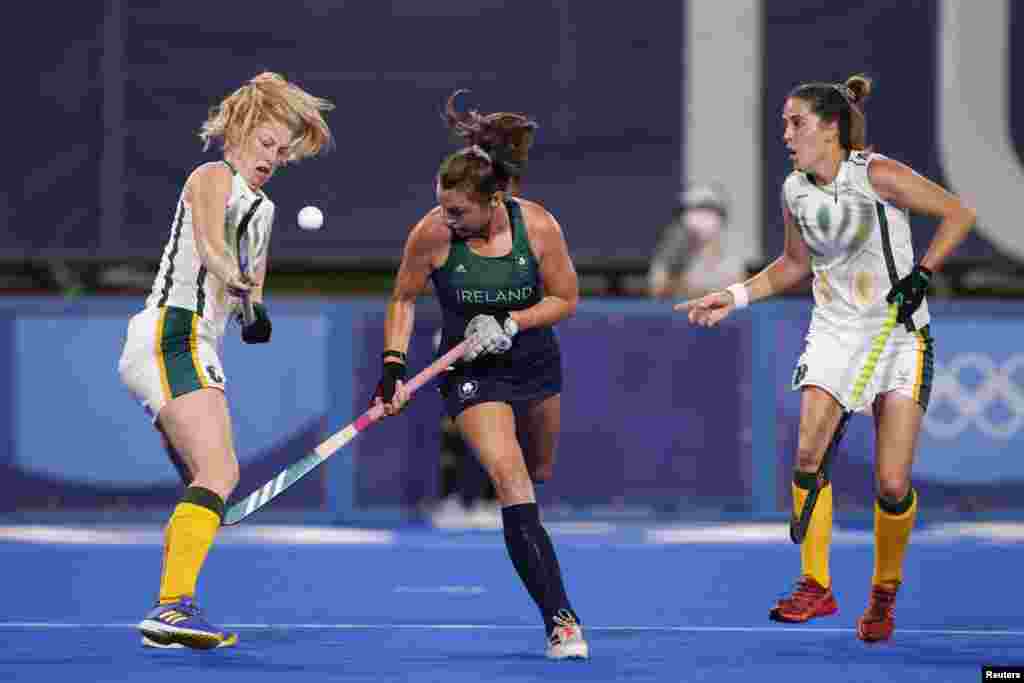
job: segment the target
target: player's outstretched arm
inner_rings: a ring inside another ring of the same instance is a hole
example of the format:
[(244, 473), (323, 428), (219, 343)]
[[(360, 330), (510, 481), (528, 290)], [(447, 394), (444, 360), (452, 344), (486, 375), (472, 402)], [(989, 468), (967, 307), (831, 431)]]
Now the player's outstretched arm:
[(775, 295), (791, 288), (807, 277), (811, 271), (809, 250), (790, 211), (784, 206), (785, 243), (782, 255), (753, 277), (742, 283), (736, 283), (723, 290), (709, 294), (701, 298), (679, 303), (674, 306), (675, 311), (686, 312), (691, 323), (707, 327), (716, 325), (737, 309), (746, 307), (749, 303)]
[(437, 211), (433, 210), (411, 230), (406, 242), (392, 294), (388, 304), (385, 323), (382, 377), (374, 396), (374, 402), (382, 403), (387, 416), (397, 414), (409, 399), (409, 393), (405, 385), (406, 367), (406, 357), (414, 323), (416, 298), (425, 290), (439, 250), (443, 249), (449, 238), (449, 231), (437, 218)]
[(673, 308), (675, 311), (686, 312), (690, 323), (706, 327), (713, 327), (731, 314), (737, 307), (737, 301), (735, 296), (731, 291), (721, 290), (701, 297), (676, 304)]

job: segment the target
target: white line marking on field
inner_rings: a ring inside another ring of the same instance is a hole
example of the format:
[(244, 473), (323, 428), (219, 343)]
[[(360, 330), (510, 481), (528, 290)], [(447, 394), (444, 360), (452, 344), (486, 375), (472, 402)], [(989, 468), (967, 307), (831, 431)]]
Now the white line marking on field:
[[(690, 544), (787, 544), (789, 540), (788, 523), (765, 522), (761, 523), (743, 523), (714, 525), (684, 524), (655, 527), (645, 531), (646, 542), (657, 545)], [(947, 544), (965, 540), (1001, 544), (1010, 544), (1024, 542), (1024, 524), (1017, 522), (966, 522), (962, 523), (937, 523), (913, 532), (911, 544)], [(844, 529), (837, 524), (833, 533), (833, 542), (838, 545), (874, 545), (874, 533), (870, 530)]]
[[(1024, 541), (1024, 524), (1017, 522), (959, 522), (955, 523), (938, 523), (922, 531), (925, 537), (937, 540), (951, 540), (969, 538), (997, 541), (1020, 542)], [(918, 534), (914, 534), (911, 542), (915, 541)]]
[(464, 594), (479, 595), (488, 591), (484, 586), (472, 585), (454, 585), (432, 586), (413, 586), (399, 585), (394, 588), (392, 592), (399, 593), (426, 594)]
[[(261, 623), (231, 623), (222, 625), (226, 628), (258, 630), (416, 630), (481, 630), (502, 631), (535, 630), (537, 626), (529, 625), (473, 624), (403, 624), (293, 623), (269, 624)], [(680, 625), (650, 626), (638, 625), (602, 626), (586, 625), (586, 631), (609, 632), (757, 633), (787, 632), (792, 633), (852, 633), (856, 629), (844, 627), (832, 627), (738, 626), (686, 626)], [(135, 623), (13, 622), (0, 622), (0, 629), (19, 630), (78, 629), (127, 629), (136, 627)], [(902, 634), (945, 636), (1008, 636), (1017, 637), (1024, 636), (1024, 630), (946, 629), (917, 629), (901, 627), (897, 631)]]
[[(609, 548), (657, 548), (667, 545), (789, 545), (788, 525), (784, 523), (675, 524), (633, 528), (602, 522), (553, 522), (547, 525), (551, 533), (563, 538), (572, 537), (572, 542), (581, 547), (588, 541)], [(221, 529), (217, 544), (343, 545), (409, 545), (417, 547), (470, 549), (504, 544), (499, 533), (483, 534), (473, 539), (453, 538), (442, 533), (432, 535), (382, 529), (367, 529), (325, 525), (319, 526), (288, 524), (260, 525), (249, 524)], [(61, 545), (162, 545), (164, 540), (163, 528), (156, 525), (75, 526), (51, 524), (0, 525), (0, 541)], [(1024, 522), (965, 522), (961, 523), (936, 523), (915, 531), (911, 543), (922, 545), (949, 545), (964, 541), (995, 545), (1013, 545), (1024, 543)], [(833, 533), (834, 545), (871, 546), (875, 535), (869, 530), (851, 529), (837, 525)]]
[[(734, 543), (753, 544), (785, 544), (789, 542), (789, 526), (784, 523), (740, 523), (725, 525), (684, 525), (656, 528), (646, 531), (647, 542), (654, 544), (730, 544)], [(873, 533), (869, 531), (843, 530), (836, 528), (833, 533), (833, 542), (837, 544), (851, 544), (860, 545), (874, 543)]]
[[(343, 545), (358, 544), (377, 545), (387, 545), (394, 544), (396, 536), (393, 531), (328, 526), (277, 525), (250, 525), (223, 529), (218, 534), (217, 544)], [(0, 526), (0, 541), (11, 541), (48, 544), (87, 545), (162, 545), (164, 541), (163, 530), (158, 527), (91, 528), (35, 525)]]

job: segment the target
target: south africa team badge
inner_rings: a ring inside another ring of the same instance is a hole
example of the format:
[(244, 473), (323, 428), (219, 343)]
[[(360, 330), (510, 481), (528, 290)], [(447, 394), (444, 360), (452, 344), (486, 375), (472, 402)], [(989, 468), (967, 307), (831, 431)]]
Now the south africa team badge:
[(462, 380), (458, 386), (458, 393), (460, 400), (465, 401), (474, 397), (477, 393), (479, 386), (478, 382), (475, 380)]

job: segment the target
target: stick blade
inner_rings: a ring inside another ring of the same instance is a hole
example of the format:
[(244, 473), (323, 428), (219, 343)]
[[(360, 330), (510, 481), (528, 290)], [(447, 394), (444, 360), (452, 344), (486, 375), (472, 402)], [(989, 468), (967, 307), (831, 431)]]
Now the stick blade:
[(275, 477), (242, 499), (229, 506), (225, 513), (222, 524), (228, 526), (236, 524), (262, 508), (316, 468), (325, 459), (314, 450), (282, 471)]
[[(228, 506), (221, 524), (228, 526), (236, 524), (263, 507), (313, 470), (346, 445), (361, 432), (380, 419), (384, 413), (384, 408), (379, 403), (365, 411), (357, 420), (335, 433), (316, 447), (313, 451), (288, 467), (262, 486), (241, 500)], [(410, 395), (450, 366), (463, 355), (468, 345), (468, 340), (464, 340), (428, 366), (409, 381), (408, 386)]]

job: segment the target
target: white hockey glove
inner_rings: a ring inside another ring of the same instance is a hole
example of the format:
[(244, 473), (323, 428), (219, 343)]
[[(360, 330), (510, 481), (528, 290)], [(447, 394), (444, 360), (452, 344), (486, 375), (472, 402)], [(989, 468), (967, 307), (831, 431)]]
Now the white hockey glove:
[(508, 351), (511, 347), (513, 337), (518, 333), (518, 326), (511, 316), (507, 317), (503, 324), (491, 315), (480, 314), (471, 319), (465, 330), (465, 338), (470, 340), (467, 351), (461, 359), (469, 363), (485, 353), (498, 354)]

